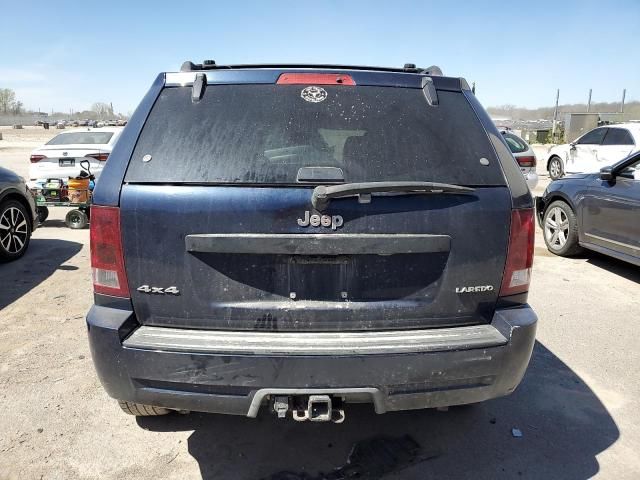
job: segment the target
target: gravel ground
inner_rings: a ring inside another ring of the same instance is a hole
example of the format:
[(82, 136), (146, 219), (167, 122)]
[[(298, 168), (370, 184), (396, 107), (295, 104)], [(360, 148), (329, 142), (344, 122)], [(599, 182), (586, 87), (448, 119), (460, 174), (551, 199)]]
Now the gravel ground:
[[(451, 478), (640, 479), (639, 379), (640, 357), (637, 346), (640, 269), (594, 253), (566, 260), (548, 254), (538, 230), (534, 278), (529, 299), (539, 316), (538, 340), (531, 365), (520, 388), (511, 396), (473, 406), (451, 409), (447, 412), (423, 411), (375, 415), (369, 406), (349, 406), (344, 425), (299, 424), (263, 414), (257, 419), (201, 414), (181, 415), (137, 420), (121, 413), (116, 403), (103, 392), (93, 369), (86, 339), (84, 317), (92, 301), (89, 274), (88, 230), (74, 231), (63, 227), (64, 209), (56, 209), (47, 223), (36, 231), (25, 259), (0, 267), (0, 479), (214, 479), (311, 479), (344, 465), (355, 443), (367, 454), (360, 463), (378, 468), (367, 477), (397, 479)], [(29, 151), (57, 132), (31, 128), (21, 132), (0, 128), (0, 164), (26, 175)], [(380, 467), (380, 447), (393, 452), (399, 463)], [(410, 454), (395, 440), (407, 435), (415, 440)], [(385, 435), (390, 443), (360, 443)], [(514, 427), (522, 432), (521, 439), (513, 436)], [(537, 193), (541, 192), (547, 180), (543, 178)]]

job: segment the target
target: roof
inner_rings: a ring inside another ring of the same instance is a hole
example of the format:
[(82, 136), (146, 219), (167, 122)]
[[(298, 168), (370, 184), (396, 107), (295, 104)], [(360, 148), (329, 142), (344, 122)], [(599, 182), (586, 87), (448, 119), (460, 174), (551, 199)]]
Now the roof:
[(442, 76), (443, 74), (440, 67), (433, 65), (426, 68), (418, 67), (414, 64), (410, 63), (406, 63), (402, 68), (396, 67), (363, 66), (359, 65), (312, 64), (307, 64), (301, 63), (297, 64), (246, 64), (218, 65), (212, 60), (205, 60), (200, 64), (195, 64), (190, 61), (185, 61), (182, 65), (180, 71), (186, 72), (195, 71), (242, 69), (259, 69), (263, 68), (272, 69), (308, 69), (331, 70), (357, 70), (380, 71), (394, 72), (417, 73)]
[(439, 67), (433, 66), (426, 68), (419, 68), (412, 64), (407, 64), (402, 68), (342, 65), (308, 64), (264, 64), (218, 65), (204, 61), (203, 64), (184, 63), (180, 72), (165, 72), (164, 77), (164, 85), (169, 87), (193, 85), (197, 77), (204, 76), (207, 84), (275, 84), (282, 73), (338, 73), (350, 76), (357, 86), (386, 86), (416, 88), (424, 88), (428, 77), (437, 90), (454, 91), (471, 90), (467, 82), (462, 77), (444, 77)]
[(640, 123), (630, 122), (626, 122), (628, 123), (617, 123), (613, 124), (603, 125), (605, 127), (614, 127), (625, 128), (629, 130), (633, 131), (634, 134), (636, 134), (640, 135)]

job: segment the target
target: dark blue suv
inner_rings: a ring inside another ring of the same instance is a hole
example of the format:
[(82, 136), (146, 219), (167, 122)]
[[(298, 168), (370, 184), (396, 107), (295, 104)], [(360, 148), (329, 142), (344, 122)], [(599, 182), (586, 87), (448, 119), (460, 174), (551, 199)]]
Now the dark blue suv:
[(518, 386), (531, 356), (537, 319), (527, 301), (533, 254), (534, 222), (532, 198), (511, 152), (464, 79), (442, 76), (438, 68), (388, 68), (318, 65), (219, 65), (207, 60), (201, 64), (185, 63), (180, 72), (160, 74), (126, 127), (103, 172), (95, 191), (91, 222), (91, 254), (95, 300), (87, 318), (93, 360), (105, 390), (131, 415), (160, 415), (172, 410), (217, 412), (255, 417), (261, 409), (298, 420), (342, 422), (347, 402), (370, 402), (378, 413), (478, 402), (510, 393)]

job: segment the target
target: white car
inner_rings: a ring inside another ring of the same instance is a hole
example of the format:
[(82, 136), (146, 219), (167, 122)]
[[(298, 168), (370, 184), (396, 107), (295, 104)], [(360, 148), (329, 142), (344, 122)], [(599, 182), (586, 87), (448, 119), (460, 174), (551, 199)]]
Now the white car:
[(78, 129), (58, 134), (43, 146), (31, 152), (29, 175), (30, 180), (36, 180), (54, 178), (66, 180), (70, 177), (75, 177), (79, 175), (82, 169), (79, 163), (83, 160), (89, 160), (91, 172), (98, 178), (123, 128), (102, 128), (100, 129)]
[(505, 129), (499, 129), (502, 135), (517, 162), (530, 190), (533, 191), (537, 185), (539, 179), (536, 170), (537, 160), (533, 149), (521, 138), (510, 131)]
[(549, 150), (546, 161), (550, 179), (555, 180), (566, 174), (581, 173), (597, 173), (601, 168), (615, 163), (632, 153), (640, 150), (640, 123), (623, 123), (599, 127), (584, 134), (573, 142), (553, 147)]

